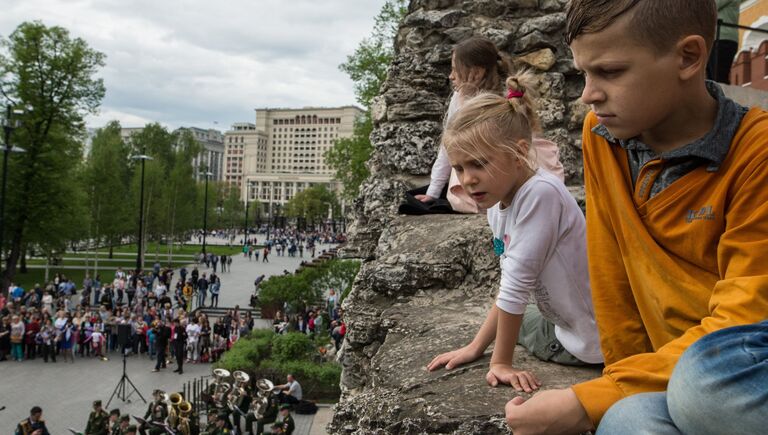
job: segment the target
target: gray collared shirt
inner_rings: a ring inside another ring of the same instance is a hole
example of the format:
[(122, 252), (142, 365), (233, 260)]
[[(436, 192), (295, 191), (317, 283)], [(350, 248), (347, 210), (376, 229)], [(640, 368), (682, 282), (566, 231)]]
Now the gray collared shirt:
[(649, 162), (656, 159), (663, 159), (666, 163), (651, 187), (650, 198), (655, 196), (680, 178), (702, 165), (706, 164), (708, 172), (716, 172), (727, 156), (732, 141), (740, 125), (742, 119), (749, 109), (726, 97), (718, 84), (707, 80), (706, 85), (709, 92), (718, 102), (718, 111), (713, 128), (703, 137), (680, 148), (660, 154), (656, 153), (637, 138), (626, 140), (617, 140), (611, 135), (606, 127), (600, 123), (591, 130), (606, 139), (609, 143), (620, 146), (626, 150), (633, 183), (635, 183), (642, 167)]

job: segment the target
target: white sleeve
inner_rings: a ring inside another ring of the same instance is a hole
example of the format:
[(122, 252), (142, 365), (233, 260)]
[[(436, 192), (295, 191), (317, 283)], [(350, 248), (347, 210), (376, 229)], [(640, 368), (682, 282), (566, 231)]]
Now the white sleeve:
[(449, 180), (452, 168), (444, 146), (441, 144), (439, 148), (438, 155), (432, 167), (430, 184), (426, 194), (435, 199), (440, 197), (443, 189)]
[[(426, 194), (433, 198), (439, 198), (443, 189), (448, 182), (450, 178), (452, 168), (444, 146), (440, 143), (438, 155), (432, 167), (430, 184)], [(451, 98), (445, 117), (446, 123), (460, 108), (461, 104), (461, 100), (458, 93), (454, 93)]]
[(555, 187), (543, 182), (537, 182), (515, 201), (519, 206), (513, 223), (505, 228), (505, 238), (509, 236), (509, 242), (501, 261), (501, 283), (496, 305), (499, 309), (511, 314), (523, 314), (529, 301), (530, 293), (539, 283), (539, 278), (542, 270), (555, 251), (559, 237), (560, 218), (563, 207), (562, 200)]

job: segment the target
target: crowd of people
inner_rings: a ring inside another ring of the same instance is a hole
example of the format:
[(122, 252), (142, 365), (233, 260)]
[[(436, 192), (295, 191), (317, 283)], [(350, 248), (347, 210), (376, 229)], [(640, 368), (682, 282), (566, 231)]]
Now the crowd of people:
[[(174, 292), (168, 291), (174, 275), (173, 269), (163, 269), (157, 263), (151, 272), (141, 273), (134, 279), (132, 271), (126, 272), (119, 267), (105, 284), (99, 274), (94, 277), (86, 276), (79, 291), (74, 282), (64, 275), (56, 274), (53, 280), (44, 287), (39, 285), (29, 291), (11, 283), (8, 298), (0, 294), (0, 361), (10, 359), (20, 362), (26, 359), (43, 358), (44, 362), (60, 360), (74, 362), (75, 357), (107, 358), (108, 354), (121, 350), (130, 355), (147, 355), (155, 358), (164, 339), (157, 329), (167, 325), (172, 331), (175, 320), (190, 330), (188, 347), (192, 362), (214, 360), (240, 336), (254, 327), (250, 310), (242, 314), (237, 307), (211, 325), (203, 312), (191, 317), (192, 308), (205, 306), (209, 293), (211, 297), (210, 306), (217, 306), (222, 283), (215, 272), (201, 273), (195, 266), (189, 274), (186, 268), (181, 268)], [(121, 326), (126, 328), (124, 343), (118, 346)]]
[(312, 336), (330, 335), (334, 342), (335, 349), (339, 350), (346, 332), (346, 324), (343, 318), (343, 310), (340, 305), (339, 298), (334, 289), (330, 289), (326, 298), (324, 307), (312, 306), (295, 313), (291, 313), (291, 307), (285, 304), (282, 311), (277, 312), (273, 320), (273, 327), (276, 333), (283, 334), (290, 332), (300, 332)]

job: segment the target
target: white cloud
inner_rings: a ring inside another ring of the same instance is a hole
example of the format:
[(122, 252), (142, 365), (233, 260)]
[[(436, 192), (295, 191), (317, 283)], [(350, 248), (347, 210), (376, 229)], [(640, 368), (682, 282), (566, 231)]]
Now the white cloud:
[(89, 125), (100, 126), (110, 119), (118, 119), (125, 126), (137, 126), (149, 121), (157, 121), (170, 127), (189, 125), (226, 129), (232, 122), (253, 121), (255, 107), (272, 107), (336, 106), (355, 104), (352, 83), (338, 67), (372, 29), (373, 19), (386, 0), (220, 0), (216, 2), (197, 0), (5, 0), (0, 20), (0, 33), (6, 37), (22, 22), (34, 20), (67, 28), (73, 36), (82, 37), (94, 48), (106, 54), (106, 66), (100, 73), (108, 89), (99, 115), (89, 117)]

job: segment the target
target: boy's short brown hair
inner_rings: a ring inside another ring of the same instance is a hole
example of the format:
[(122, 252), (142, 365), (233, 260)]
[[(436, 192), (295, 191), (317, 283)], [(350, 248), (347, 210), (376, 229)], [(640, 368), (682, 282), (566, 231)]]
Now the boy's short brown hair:
[(689, 35), (701, 35), (711, 49), (714, 40), (717, 21), (717, 12), (715, 0), (571, 0), (567, 8), (566, 29), (566, 40), (569, 45), (581, 35), (600, 32), (608, 27), (624, 14), (632, 13), (629, 34), (634, 35), (644, 43), (649, 43), (658, 52), (665, 52), (682, 37)]

